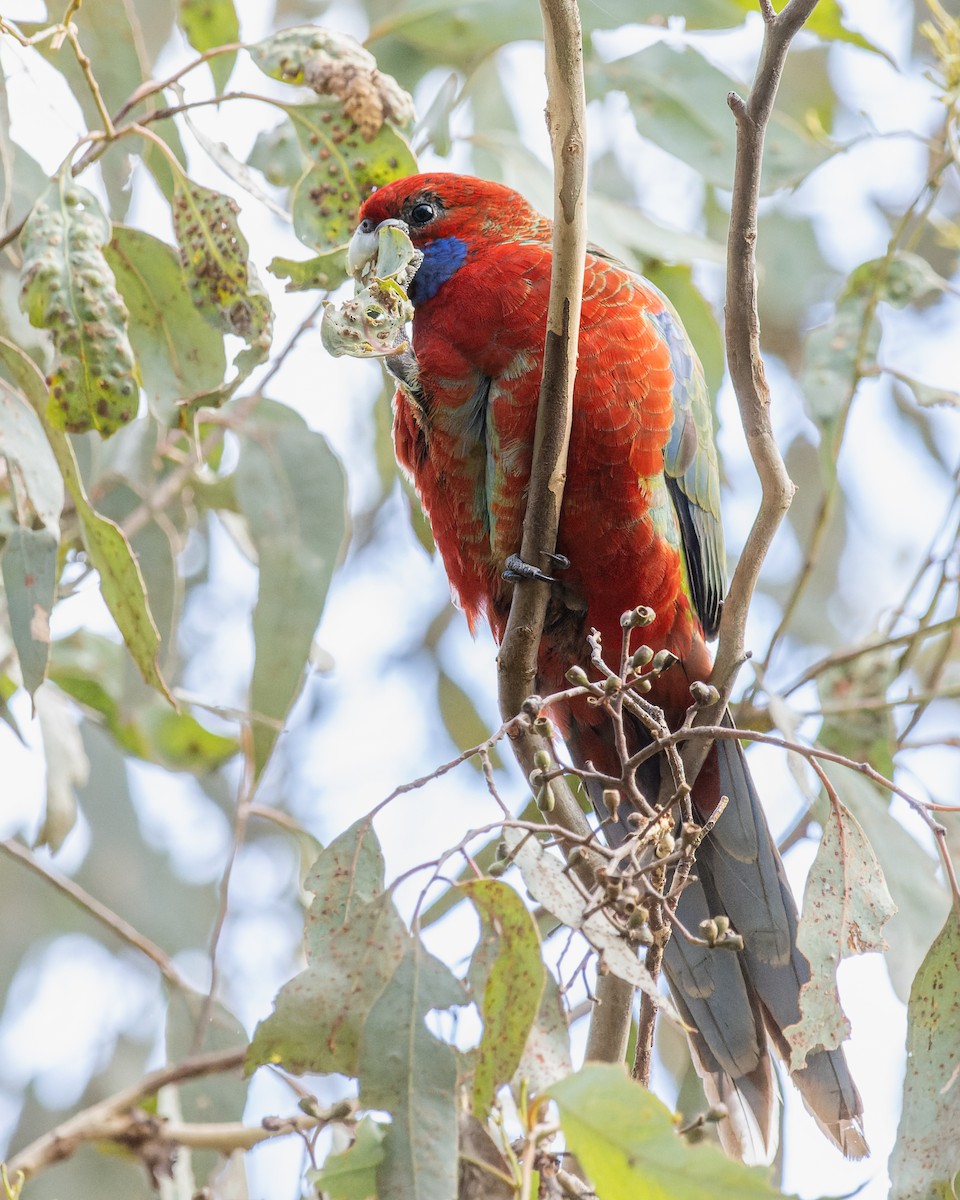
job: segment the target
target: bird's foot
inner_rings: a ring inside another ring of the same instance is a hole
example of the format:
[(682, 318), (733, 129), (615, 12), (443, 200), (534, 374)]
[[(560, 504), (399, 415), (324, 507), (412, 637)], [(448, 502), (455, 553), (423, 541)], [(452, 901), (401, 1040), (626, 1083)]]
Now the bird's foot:
[[(511, 582), (526, 580), (533, 580), (549, 583), (557, 582), (556, 580), (531, 564), (527, 563), (514, 553), (507, 558), (503, 575), (504, 579)], [(566, 570), (570, 565), (570, 561), (566, 556), (553, 553), (545, 553), (545, 556), (555, 563), (558, 570)]]

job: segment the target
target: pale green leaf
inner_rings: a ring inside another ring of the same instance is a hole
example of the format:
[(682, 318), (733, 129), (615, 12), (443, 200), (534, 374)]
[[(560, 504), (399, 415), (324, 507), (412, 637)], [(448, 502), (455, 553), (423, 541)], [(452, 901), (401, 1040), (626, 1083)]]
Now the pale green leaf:
[[(239, 22), (233, 0), (179, 0), (178, 21), (191, 46), (200, 53), (225, 45), (236, 43), (239, 38)], [(217, 92), (222, 94), (231, 75), (236, 58), (236, 49), (211, 57), (208, 62)]]
[(885, 960), (894, 989), (904, 1002), (908, 999), (912, 982), (921, 962), (931, 927), (943, 920), (949, 905), (949, 893), (938, 877), (935, 860), (890, 812), (889, 797), (862, 775), (834, 764), (824, 763), (824, 767), (833, 784), (864, 829), (879, 862), (897, 910), (885, 930), (889, 948)]
[[(531, 1094), (538, 1094), (572, 1072), (572, 1065), (568, 1017), (558, 985), (552, 974), (548, 970), (545, 974), (545, 985), (538, 1009), (514, 1076), (516, 1081), (525, 1081)], [(663, 1028), (673, 1028), (666, 1024)]]
[(409, 937), (390, 896), (381, 896), (369, 903), (351, 907), (348, 921), (344, 922), (335, 915), (325, 927), (319, 921), (311, 925), (307, 942), (308, 967), (280, 989), (272, 1014), (258, 1024), (248, 1055), (248, 1068), (269, 1062), (280, 1063), (293, 1072), (338, 1072), (354, 1076), (358, 1071), (360, 1038), (369, 1014), (404, 957)]
[(727, 1158), (718, 1148), (707, 1145), (688, 1145), (678, 1134), (671, 1113), (653, 1094), (628, 1078), (620, 1065), (592, 1063), (550, 1087), (550, 1095), (559, 1106), (562, 1129), (567, 1145), (584, 1167), (600, 1200), (628, 1200), (642, 1196), (644, 1200), (752, 1200), (780, 1195), (767, 1181), (764, 1170), (746, 1167)]
[[(252, 713), (282, 723), (300, 692), (313, 641), (332, 575), (347, 538), (345, 483), (342, 467), (321, 434), (311, 431), (294, 411), (271, 401), (261, 400), (252, 418), (244, 423), (236, 476), (236, 496), (258, 553), (260, 572), (258, 599), (253, 618), (256, 655), (250, 698)], [(257, 774), (264, 768), (277, 738), (276, 725), (259, 722), (254, 726), (254, 746)]]
[(956, 1196), (960, 1166), (960, 1141), (955, 1134), (960, 1127), (960, 917), (955, 904), (923, 962), (912, 987), (908, 1009), (907, 1060), (902, 1113), (896, 1143), (890, 1160), (891, 1200), (946, 1200)]
[(428, 954), (418, 938), (408, 939), (406, 951), (369, 1014), (362, 1033), (359, 1062), (360, 1100), (367, 1107), (385, 1109), (393, 1117), (384, 1142), (384, 1159), (377, 1172), (378, 1195), (393, 1200), (450, 1200), (457, 1192), (457, 1058), (453, 1048), (434, 1037), (424, 1023), (428, 1012), (466, 1003), (464, 987), (440, 961)]
[(365, 1115), (358, 1125), (353, 1144), (345, 1151), (329, 1155), (319, 1170), (308, 1173), (311, 1182), (317, 1190), (330, 1200), (377, 1200), (376, 1181), (376, 1172), (383, 1160), (383, 1143), (386, 1131), (384, 1126)]
[[(690, 46), (679, 52), (660, 42), (637, 53), (607, 64), (594, 59), (586, 71), (588, 94), (593, 98), (617, 89), (627, 95), (640, 133), (700, 172), (708, 182), (727, 189), (732, 187), (737, 128), (725, 101), (730, 90), (744, 90), (742, 84), (712, 64)], [(824, 136), (775, 108), (766, 133), (761, 187), (765, 193), (795, 185), (835, 152), (835, 146)]]
[(79, 433), (94, 428), (106, 437), (136, 416), (139, 402), (138, 372), (127, 330), (127, 312), (101, 248), (110, 239), (110, 224), (93, 194), (74, 183), (68, 171), (63, 171), (34, 205), (20, 238), (24, 256), (21, 274), (21, 306), (34, 326), (51, 331), (56, 354), (49, 378), (48, 420), (57, 428)]
[(503, 834), (512, 858), (519, 868), (529, 893), (562, 923), (581, 932), (594, 949), (603, 954), (606, 965), (612, 973), (639, 988), (652, 998), (663, 1012), (679, 1023), (680, 1019), (672, 1004), (660, 991), (656, 982), (637, 957), (637, 949), (626, 941), (604, 913), (597, 911), (595, 903), (584, 896), (570, 877), (561, 858), (545, 850), (537, 839), (522, 831), (507, 828)]
[(36, 847), (47, 846), (55, 855), (75, 825), (77, 814), (77, 788), (81, 788), (89, 781), (90, 765), (72, 705), (56, 688), (43, 688), (34, 699), (43, 742), (46, 771), (45, 804), (42, 823), (35, 842)]
[[(26, 497), (40, 521), (52, 533), (59, 535), (59, 522), (64, 500), (64, 485), (56, 460), (47, 441), (39, 418), (26, 399), (4, 381), (0, 381), (0, 458), (6, 459), (9, 469), (14, 470), (17, 488), (22, 484)], [(6, 346), (0, 346), (0, 353), (6, 360)]]
[(811, 977), (800, 991), (800, 1020), (782, 1031), (791, 1049), (790, 1071), (802, 1070), (811, 1052), (836, 1049), (850, 1034), (850, 1024), (842, 1009), (836, 985), (836, 972), (842, 958), (887, 948), (882, 929), (896, 911), (877, 859), (859, 823), (841, 803), (831, 801), (818, 852), (807, 879), (797, 945), (810, 963)]
[(11, 632), (20, 663), (24, 686), (32, 697), (45, 678), (50, 647), (50, 618), (53, 608), (58, 577), (58, 536), (47, 529), (35, 530), (17, 526), (7, 538), (0, 562)]
[(221, 385), (226, 366), (222, 334), (204, 320), (190, 300), (180, 262), (172, 248), (146, 232), (116, 225), (105, 253), (130, 316), (130, 339), (136, 352), (142, 379), (153, 412), (164, 425), (175, 422), (178, 401), (188, 401)]
[(479, 1007), (484, 1026), (483, 1037), (477, 1052), (474, 1072), (473, 1111), (479, 1115), (485, 1114), (492, 1105), (497, 1088), (510, 1080), (517, 1068), (536, 1016), (544, 988), (546, 972), (542, 959), (539, 934), (532, 916), (515, 890), (508, 885), (493, 879), (475, 879), (459, 885), (475, 906), (481, 919), (481, 940), (492, 943), (487, 953), (487, 966)]
[(305, 931), (309, 959), (319, 959), (320, 951), (313, 943), (314, 937), (323, 939), (329, 930), (340, 927), (349, 921), (353, 911), (378, 899), (383, 894), (385, 866), (382, 850), (371, 820), (362, 817), (320, 852), (304, 882), (304, 887), (315, 896), (307, 916)]

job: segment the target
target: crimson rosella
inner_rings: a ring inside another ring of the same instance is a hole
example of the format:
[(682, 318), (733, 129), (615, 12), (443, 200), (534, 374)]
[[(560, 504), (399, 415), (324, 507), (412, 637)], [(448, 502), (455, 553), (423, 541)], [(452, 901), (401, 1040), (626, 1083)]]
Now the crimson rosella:
[[(657, 615), (641, 635), (652, 650), (669, 649), (679, 662), (661, 674), (648, 696), (676, 724), (691, 703), (689, 684), (709, 679), (712, 664), (705, 640), (716, 635), (726, 582), (717, 461), (709, 400), (701, 365), (674, 308), (658, 288), (593, 246), (587, 253), (571, 438), (557, 549), (569, 565), (531, 564), (555, 577), (539, 659), (538, 692), (562, 691), (571, 664), (590, 665), (586, 636), (591, 627), (619, 654), (622, 613), (642, 603)], [(396, 457), (415, 483), (452, 586), (471, 626), (485, 616), (499, 641), (505, 628), (517, 566), (543, 358), (551, 267), (551, 223), (507, 187), (469, 177), (439, 173), (407, 177), (375, 191), (364, 203), (350, 252), (355, 261), (374, 254), (381, 224), (402, 222), (423, 259), (408, 291), (414, 308), (411, 350), (388, 362), (397, 378), (394, 430)], [(727, 1105), (720, 1136), (730, 1152), (755, 1161), (769, 1159), (777, 1140), (778, 1089), (769, 1051), (788, 1059), (783, 1030), (799, 1018), (798, 994), (810, 967), (796, 946), (797, 909), (737, 740), (716, 742), (693, 788), (694, 811), (704, 821), (724, 795), (730, 804), (696, 854), (696, 882), (683, 891), (677, 915), (689, 930), (708, 917), (724, 913), (744, 940), (742, 951), (701, 947), (675, 934), (667, 945), (664, 966), (676, 1005), (690, 1028), (693, 1055), (710, 1100)], [(822, 1129), (849, 1157), (863, 1156), (862, 1105), (841, 1050), (814, 1052), (792, 1077)], [(597, 706), (576, 703), (557, 718), (574, 761), (617, 777), (621, 769), (611, 725)], [(631, 732), (636, 750), (646, 739), (638, 724)], [(660, 764), (648, 779), (655, 801)]]

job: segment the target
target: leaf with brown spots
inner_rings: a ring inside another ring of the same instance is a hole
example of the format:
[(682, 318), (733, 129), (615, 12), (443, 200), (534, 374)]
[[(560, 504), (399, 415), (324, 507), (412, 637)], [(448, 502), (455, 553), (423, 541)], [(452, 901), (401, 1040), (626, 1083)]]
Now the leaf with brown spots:
[(136, 416), (139, 403), (139, 375), (127, 330), (127, 311), (101, 248), (110, 240), (110, 224), (94, 194), (74, 183), (68, 169), (57, 176), (33, 206), (20, 239), (23, 251), (20, 304), (34, 326), (52, 331), (55, 352), (53, 367), (48, 378), (49, 397), (46, 415), (54, 427), (74, 433), (95, 429), (105, 438)]
[(960, 916), (955, 905), (947, 916), (946, 923), (930, 949), (913, 983), (908, 1010), (907, 1058), (902, 1115), (895, 1147), (890, 1160), (891, 1200), (923, 1200), (957, 1196), (957, 1178), (960, 1171), (960, 1013)]
[(860, 824), (835, 796), (831, 796), (829, 815), (805, 889), (802, 918), (798, 929), (798, 946), (810, 963), (811, 979), (803, 986), (800, 996), (801, 1019), (783, 1031), (791, 1048), (791, 1072), (803, 1068), (809, 1054), (817, 1049), (833, 1050), (849, 1035), (850, 1025), (840, 1005), (836, 984), (836, 970), (842, 958), (887, 948), (882, 928), (896, 911), (881, 869)]

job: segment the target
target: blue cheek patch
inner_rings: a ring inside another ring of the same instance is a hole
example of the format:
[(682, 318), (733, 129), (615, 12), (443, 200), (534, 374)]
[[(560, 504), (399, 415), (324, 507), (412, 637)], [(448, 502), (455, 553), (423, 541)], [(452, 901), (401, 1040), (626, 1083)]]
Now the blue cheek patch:
[(467, 258), (467, 244), (457, 237), (448, 237), (429, 242), (424, 250), (424, 259), (409, 288), (409, 297), (415, 306), (431, 299), (445, 282), (450, 279)]

